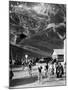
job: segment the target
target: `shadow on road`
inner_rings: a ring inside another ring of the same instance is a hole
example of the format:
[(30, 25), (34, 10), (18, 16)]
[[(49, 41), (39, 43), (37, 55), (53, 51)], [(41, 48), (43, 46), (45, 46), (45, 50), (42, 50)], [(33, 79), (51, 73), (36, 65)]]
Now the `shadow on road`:
[(38, 77), (36, 76), (33, 77), (23, 78), (10, 80), (9, 83), (9, 87), (17, 86), (20, 85), (29, 84), (34, 82), (37, 81)]
[(10, 65), (10, 68), (13, 68), (11, 69), (16, 68), (21, 68), (23, 66), (21, 65)]

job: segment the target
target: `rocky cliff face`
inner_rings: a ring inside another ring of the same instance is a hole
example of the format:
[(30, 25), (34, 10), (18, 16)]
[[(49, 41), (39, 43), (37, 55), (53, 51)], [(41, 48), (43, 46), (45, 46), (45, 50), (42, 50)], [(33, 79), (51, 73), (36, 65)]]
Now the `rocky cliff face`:
[[(58, 48), (63, 48), (63, 41), (66, 37), (66, 5), (60, 4), (53, 4), (37, 3), (31, 3), (25, 2), (27, 3), (21, 2), (22, 3), (18, 2), (13, 3), (11, 0), (9, 3), (10, 6), (9, 11), (10, 11), (9, 14), (9, 19), (10, 33), (10, 37), (11, 37), (10, 41), (12, 44), (12, 42), (16, 44), (20, 45), (20, 47), (24, 48), (24, 46), (28, 47), (26, 49), (30, 50), (29, 47), (33, 48), (31, 50), (31, 52), (34, 48), (37, 49), (38, 49), (37, 52), (39, 52), (39, 50), (45, 51), (48, 50), (47, 52), (49, 52), (49, 50), (50, 50), (54, 51), (52, 50), (56, 48), (60, 49)], [(14, 37), (16, 41), (13, 40)], [(16, 36), (18, 37), (15, 37)]]

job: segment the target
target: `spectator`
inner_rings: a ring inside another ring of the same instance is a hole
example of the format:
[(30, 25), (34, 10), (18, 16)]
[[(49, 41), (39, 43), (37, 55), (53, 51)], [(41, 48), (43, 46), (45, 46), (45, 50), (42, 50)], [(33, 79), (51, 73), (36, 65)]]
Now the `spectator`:
[(48, 69), (48, 64), (46, 64), (45, 69), (45, 77), (47, 77)]
[(47, 62), (46, 66), (47, 72), (48, 70), (48, 64)]
[(48, 77), (50, 80), (50, 78), (52, 74), (52, 63), (50, 62), (48, 66)]
[(32, 76), (32, 66), (30, 61), (28, 65), (29, 69), (29, 75)]
[(54, 65), (52, 63), (52, 75), (54, 75)]
[(14, 75), (12, 70), (10, 70), (10, 79), (11, 81)]
[(39, 67), (38, 68), (38, 79), (40, 83), (42, 80), (42, 66), (41, 66)]
[(58, 63), (57, 67), (56, 68), (56, 72), (57, 78), (61, 78), (64, 73), (64, 70), (62, 65), (60, 64), (62, 63)]

